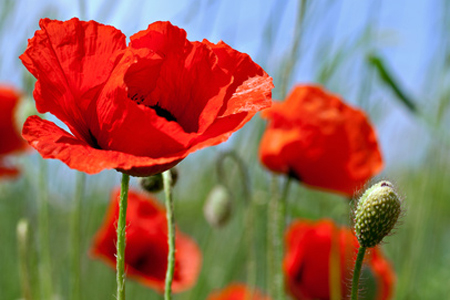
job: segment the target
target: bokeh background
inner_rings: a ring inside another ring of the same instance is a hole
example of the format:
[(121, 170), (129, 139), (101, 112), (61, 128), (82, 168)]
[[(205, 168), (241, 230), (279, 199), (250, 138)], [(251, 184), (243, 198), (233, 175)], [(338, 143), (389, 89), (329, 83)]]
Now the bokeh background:
[[(351, 1), (339, 0), (305, 1), (253, 0), (247, 1), (191, 0), (141, 1), (100, 0), (92, 1), (0, 0), (0, 82), (15, 85), (24, 92), (24, 105), (19, 113), (19, 122), (23, 122), (27, 114), (32, 113), (32, 94), (34, 79), (25, 69), (18, 58), (37, 29), (40, 18), (46, 17), (63, 20), (77, 17), (112, 25), (129, 36), (157, 20), (168, 20), (186, 30), (190, 40), (224, 41), (239, 51), (247, 53), (275, 79), (274, 99), (283, 99), (293, 85), (299, 83), (316, 83), (341, 96), (349, 103), (365, 110), (376, 127), (386, 166), (379, 178), (387, 178), (396, 183), (405, 203), (406, 212), (394, 235), (390, 236), (383, 247), (398, 274), (395, 299), (446, 299), (450, 291), (450, 151), (450, 4), (447, 0)], [(198, 242), (203, 252), (203, 268), (197, 285), (187, 292), (176, 295), (176, 299), (205, 299), (212, 289), (222, 288), (230, 281), (245, 281), (245, 248), (243, 226), (244, 202), (235, 164), (226, 164), (231, 185), (236, 185), (232, 220), (225, 228), (212, 229), (203, 218), (202, 207), (207, 194), (217, 182), (215, 163), (219, 152), (233, 148), (244, 160), (250, 169), (257, 219), (255, 225), (259, 252), (257, 285), (265, 289), (265, 266), (266, 204), (270, 196), (268, 187), (271, 176), (261, 166), (257, 157), (258, 145), (265, 123), (257, 116), (223, 145), (200, 151), (190, 156), (179, 165), (180, 178), (175, 190), (175, 213), (179, 227)], [(31, 247), (28, 254), (30, 266), (38, 266), (38, 240), (36, 232), (39, 183), (37, 178), (43, 164), (39, 154), (31, 152), (15, 159), (24, 172), (18, 180), (0, 181), (0, 299), (20, 299), (20, 287), (16, 235), (16, 225), (22, 217), (31, 223)], [(114, 272), (99, 261), (91, 259), (88, 254), (92, 236), (102, 221), (112, 188), (120, 184), (120, 174), (114, 171), (105, 171), (97, 175), (88, 176), (82, 206), (82, 284), (84, 299), (111, 299), (115, 289)], [(54, 286), (61, 299), (68, 299), (70, 245), (68, 220), (72, 212), (76, 173), (58, 161), (47, 161), (50, 239)], [(294, 183), (289, 197), (288, 218), (332, 218), (342, 224), (350, 224), (349, 201), (339, 196), (312, 190)], [(127, 290), (130, 299), (159, 299), (156, 293), (129, 280)], [(131, 187), (140, 188), (134, 178)], [(36, 270), (32, 275), (34, 280), (39, 280)]]

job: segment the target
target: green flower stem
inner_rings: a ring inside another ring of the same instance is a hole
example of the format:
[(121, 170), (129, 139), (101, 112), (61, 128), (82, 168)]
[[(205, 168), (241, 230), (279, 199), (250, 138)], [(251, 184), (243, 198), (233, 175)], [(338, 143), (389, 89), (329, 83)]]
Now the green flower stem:
[(29, 255), (28, 235), (29, 229), (29, 224), (26, 219), (22, 219), (18, 221), (17, 230), (17, 242), (19, 261), (20, 280), (23, 300), (32, 300), (32, 296), (30, 280), (30, 273), (28, 267), (27, 259)]
[(247, 283), (250, 288), (252, 293), (251, 297), (253, 297), (253, 294), (256, 283), (256, 263), (255, 259), (256, 255), (255, 251), (254, 230), (254, 218), (253, 207), (253, 203), (249, 198), (249, 203), (246, 212), (246, 220), (245, 224), (246, 228), (246, 238), (248, 250), (247, 259)]
[(173, 282), (175, 259), (175, 224), (173, 208), (172, 190), (172, 177), (169, 169), (163, 173), (163, 179), (165, 195), (166, 214), (167, 218), (168, 234), (168, 243), (169, 247), (168, 258), (168, 262), (165, 281), (165, 287), (164, 300), (170, 300), (171, 298), (172, 280)]
[(76, 175), (76, 186), (72, 216), (71, 225), (71, 239), (72, 237), (71, 254), (72, 270), (70, 299), (75, 300), (81, 300), (81, 252), (81, 218), (82, 200), (84, 196), (85, 184), (85, 173), (79, 171)]
[(254, 224), (253, 201), (251, 189), (250, 178), (247, 167), (242, 159), (233, 151), (225, 151), (219, 156), (217, 164), (217, 169), (219, 181), (224, 185), (227, 186), (225, 181), (226, 175), (224, 168), (224, 160), (228, 157), (234, 161), (237, 165), (242, 179), (241, 183), (243, 184), (243, 196), (248, 205), (246, 209), (245, 224), (246, 228), (245, 237), (248, 249), (247, 258), (247, 284), (253, 293), (253, 288), (256, 284), (256, 259), (254, 235)]
[(358, 298), (358, 289), (360, 276), (362, 265), (367, 247), (360, 247), (358, 251), (353, 277), (352, 284), (351, 296), (351, 300), (357, 300)]
[(123, 173), (122, 178), (120, 198), (119, 209), (119, 217), (117, 227), (117, 236), (116, 273), (117, 293), (116, 300), (125, 300), (125, 243), (126, 217), (128, 194), (129, 182), (130, 176)]
[(44, 299), (53, 299), (53, 287), (51, 273), (51, 258), (49, 244), (50, 244), (49, 237), (49, 223), (48, 225), (49, 215), (48, 190), (47, 180), (48, 166), (45, 160), (41, 159), (41, 172), (39, 178), (39, 194), (38, 219), (39, 251), (39, 259), (40, 257), (39, 270), (41, 297)]
[(281, 199), (278, 202), (277, 211), (276, 209), (277, 217), (277, 233), (276, 254), (277, 262), (276, 275), (277, 289), (278, 299), (285, 299), (284, 278), (283, 266), (284, 246), (284, 237), (286, 221), (286, 205), (289, 188), (291, 181), (291, 177), (287, 177), (285, 184), (283, 188)]
[(329, 282), (330, 296), (330, 300), (340, 300), (342, 295), (341, 288), (341, 269), (339, 247), (339, 235), (336, 229), (333, 228), (331, 249), (329, 257)]
[(270, 238), (268, 253), (269, 273), (271, 273), (269, 280), (269, 285), (274, 284), (270, 289), (275, 295), (274, 299), (279, 300), (285, 299), (283, 264), (282, 266), (284, 251), (284, 235), (286, 219), (286, 204), (291, 178), (287, 177), (282, 193), (281, 197), (278, 197), (276, 185), (276, 178), (273, 178), (273, 185), (271, 202), (269, 204), (269, 240)]
[(278, 194), (278, 180), (276, 175), (272, 174), (271, 179), (271, 184), (270, 188), (271, 192), (271, 197), (267, 206), (267, 222), (268, 226), (267, 231), (267, 276), (266, 283), (268, 295), (272, 298), (276, 298), (274, 292), (275, 288), (274, 283), (275, 283), (274, 276), (276, 268), (275, 257), (275, 248), (276, 248), (274, 244), (277, 239), (276, 233), (277, 231), (277, 214), (273, 212), (275, 212), (277, 208)]

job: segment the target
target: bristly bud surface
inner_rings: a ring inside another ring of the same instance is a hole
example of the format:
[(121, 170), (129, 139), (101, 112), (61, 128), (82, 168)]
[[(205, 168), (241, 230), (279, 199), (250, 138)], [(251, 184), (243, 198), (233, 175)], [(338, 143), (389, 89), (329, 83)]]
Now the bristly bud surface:
[(393, 185), (388, 181), (382, 181), (375, 184), (364, 192), (358, 202), (355, 214), (355, 231), (359, 242), (362, 247), (370, 248), (375, 246), (380, 243), (385, 236), (389, 234), (392, 229), (395, 225), (401, 212), (401, 202), (399, 197), (395, 191)]
[[(162, 174), (160, 173), (147, 177), (142, 177), (140, 180), (140, 184), (142, 188), (148, 192), (152, 193), (156, 193), (162, 190), (164, 185), (163, 186), (163, 181)], [(178, 179), (178, 170), (175, 168), (171, 168), (170, 171), (172, 178), (172, 187), (175, 185)]]

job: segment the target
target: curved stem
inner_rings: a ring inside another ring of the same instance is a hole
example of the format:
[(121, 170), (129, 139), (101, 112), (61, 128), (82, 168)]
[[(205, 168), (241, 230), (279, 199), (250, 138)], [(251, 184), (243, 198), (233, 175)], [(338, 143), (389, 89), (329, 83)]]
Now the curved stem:
[(123, 173), (122, 178), (120, 198), (119, 207), (119, 217), (117, 227), (117, 235), (116, 274), (117, 294), (116, 296), (117, 300), (125, 300), (125, 250), (126, 238), (125, 234), (126, 228), (126, 216), (128, 195), (129, 179), (129, 175)]
[(353, 277), (352, 284), (351, 296), (351, 300), (357, 300), (358, 298), (358, 289), (360, 276), (363, 260), (365, 255), (366, 249), (365, 247), (360, 247), (358, 251)]
[(76, 300), (81, 300), (81, 255), (81, 218), (82, 200), (84, 195), (85, 183), (85, 173), (79, 172), (76, 175), (76, 186), (71, 224), (72, 250), (71, 248), (72, 260), (72, 266), (71, 289), (71, 299)]
[(246, 230), (246, 239), (248, 248), (247, 267), (247, 283), (250, 288), (251, 292), (250, 299), (252, 299), (253, 295), (254, 288), (256, 284), (256, 259), (254, 235), (254, 222), (253, 203), (250, 199), (246, 212), (246, 218), (245, 222)]
[(225, 181), (224, 183), (226, 177), (223, 163), (227, 157), (231, 158), (237, 165), (241, 174), (242, 178), (243, 187), (243, 191), (246, 201), (251, 201), (250, 177), (247, 169), (242, 159), (233, 151), (227, 151), (220, 154), (217, 163), (217, 168), (218, 178), (219, 182), (226, 186)]
[(162, 173), (163, 177), (165, 196), (166, 214), (167, 218), (168, 234), (168, 243), (169, 247), (168, 258), (168, 262), (165, 281), (165, 287), (164, 300), (171, 300), (171, 290), (174, 272), (175, 258), (175, 224), (173, 208), (172, 189), (172, 177), (169, 169)]
[(247, 259), (247, 283), (253, 293), (253, 288), (256, 284), (256, 261), (254, 234), (254, 220), (253, 205), (251, 189), (250, 178), (247, 167), (242, 159), (233, 151), (222, 152), (219, 157), (217, 163), (218, 180), (224, 185), (227, 186), (225, 183), (226, 174), (224, 168), (224, 160), (228, 157), (236, 163), (241, 174), (243, 187), (243, 195), (248, 204), (246, 211), (245, 221), (246, 231), (245, 232), (248, 250)]

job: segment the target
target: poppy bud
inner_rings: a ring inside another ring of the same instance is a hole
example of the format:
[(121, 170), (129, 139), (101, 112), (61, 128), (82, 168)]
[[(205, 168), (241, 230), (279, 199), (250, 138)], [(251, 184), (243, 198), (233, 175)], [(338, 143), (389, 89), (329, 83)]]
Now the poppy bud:
[[(143, 189), (149, 192), (154, 193), (161, 191), (164, 187), (162, 175), (161, 173), (146, 177), (144, 177), (140, 179), (140, 184)], [(176, 184), (178, 177), (178, 172), (176, 168), (175, 168), (170, 169), (170, 170), (172, 177), (172, 188)]]
[(375, 246), (380, 243), (383, 238), (392, 230), (397, 221), (401, 211), (401, 202), (393, 187), (392, 183), (386, 181), (382, 181), (367, 189), (358, 202), (355, 215), (355, 229), (359, 244), (363, 247), (370, 248)]
[(221, 185), (217, 185), (212, 189), (208, 195), (203, 209), (205, 218), (209, 224), (213, 226), (218, 228), (224, 226), (228, 221), (231, 214), (232, 207), (231, 206), (231, 197), (230, 193), (225, 186)]

